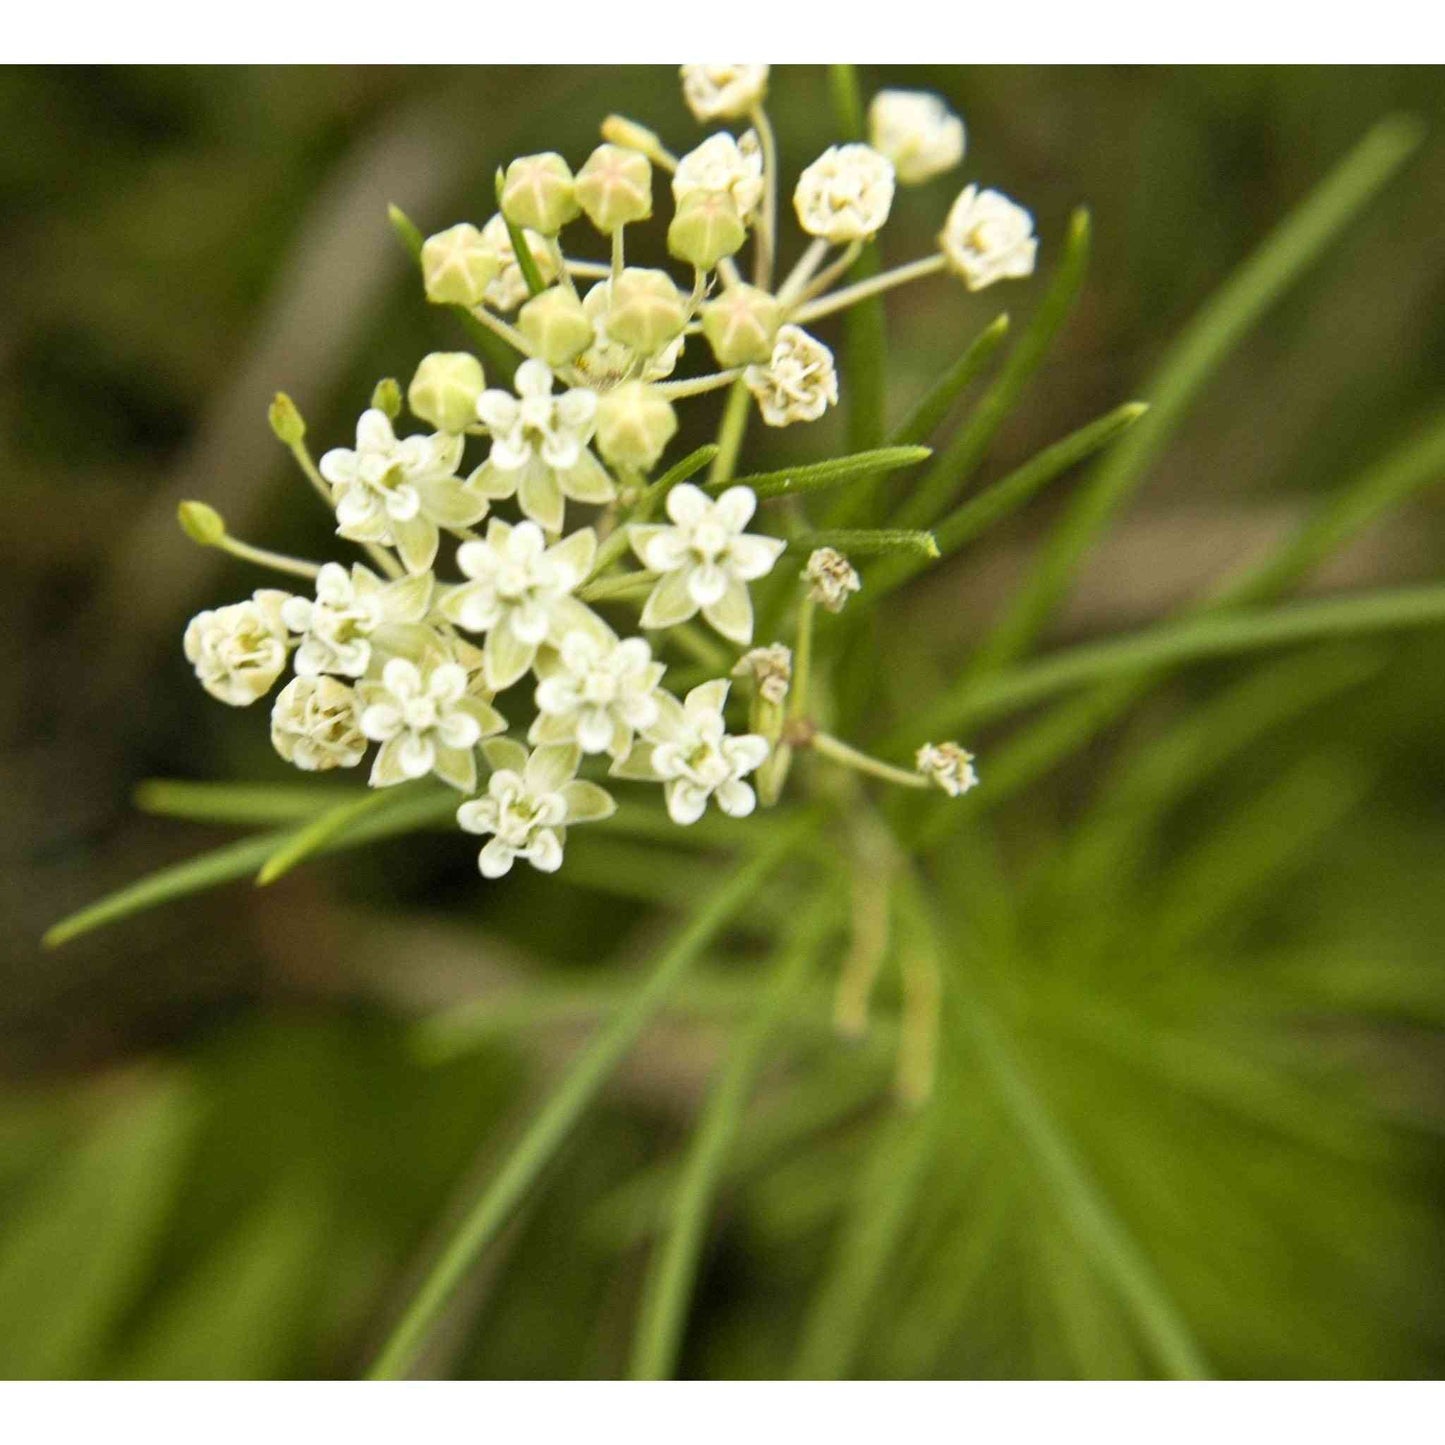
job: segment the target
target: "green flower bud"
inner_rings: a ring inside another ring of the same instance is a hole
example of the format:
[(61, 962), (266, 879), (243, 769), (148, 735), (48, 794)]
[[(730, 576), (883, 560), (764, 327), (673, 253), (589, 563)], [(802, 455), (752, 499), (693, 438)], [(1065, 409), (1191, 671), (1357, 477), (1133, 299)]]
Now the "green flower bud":
[(677, 430), (677, 419), (670, 401), (657, 388), (638, 381), (629, 381), (604, 394), (599, 400), (596, 415), (596, 440), (603, 457), (614, 466), (650, 471)]
[(306, 429), (303, 419), (291, 398), (286, 393), (277, 393), (268, 411), (268, 421), (276, 437), (287, 446), (298, 446), (304, 438)]
[(594, 226), (604, 234), (611, 234), (626, 224), (648, 219), (652, 213), (652, 168), (646, 156), (636, 150), (608, 144), (596, 148), (578, 173), (576, 183), (576, 198)]
[(711, 269), (724, 257), (734, 255), (744, 244), (746, 231), (735, 202), (727, 192), (692, 192), (681, 204), (669, 227), (667, 240), (669, 253), (703, 270)]
[(770, 360), (781, 319), (781, 310), (775, 298), (763, 290), (743, 283), (727, 287), (722, 294), (705, 305), (702, 310), (703, 331), (719, 363), (726, 367), (754, 364), (765, 364)]
[(565, 366), (593, 344), (595, 337), (593, 324), (576, 294), (566, 286), (553, 286), (528, 301), (519, 312), (518, 326), (539, 357), (554, 368)]
[(578, 216), (579, 209), (574, 178), (564, 159), (553, 151), (514, 160), (507, 168), (500, 196), (501, 207), (506, 218), (514, 224), (549, 237), (555, 236), (565, 224)]
[(202, 546), (216, 546), (226, 537), (225, 522), (217, 510), (202, 502), (187, 499), (179, 504), (177, 513), (179, 525), (191, 540)]
[(604, 120), (600, 128), (604, 140), (620, 147), (641, 152), (656, 164), (676, 164), (655, 132), (628, 118), (615, 114), (609, 114)]
[(422, 246), (421, 261), (426, 295), (432, 303), (471, 306), (481, 304), (484, 292), (500, 271), (502, 259), (477, 228), (467, 223), (462, 223), (429, 237)]
[(394, 378), (383, 378), (374, 388), (370, 404), (372, 408), (382, 411), (389, 419), (394, 421), (401, 411), (403, 398), (399, 384)]
[(476, 402), (486, 384), (481, 362), (468, 353), (430, 353), (421, 360), (408, 388), (407, 399), (412, 413), (441, 432), (458, 435), (477, 421)]
[(653, 356), (682, 332), (687, 322), (687, 308), (684, 298), (669, 276), (660, 270), (626, 267), (611, 285), (606, 329), (612, 337), (642, 356)]

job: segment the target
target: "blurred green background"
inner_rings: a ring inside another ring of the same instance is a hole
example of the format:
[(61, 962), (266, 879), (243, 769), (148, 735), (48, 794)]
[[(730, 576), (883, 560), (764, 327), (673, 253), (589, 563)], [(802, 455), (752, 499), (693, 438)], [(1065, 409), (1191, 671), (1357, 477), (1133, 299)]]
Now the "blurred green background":
[[(423, 298), (384, 214), (395, 200), (426, 230), (487, 217), (493, 167), (544, 147), (581, 161), (608, 110), (626, 110), (684, 150), (696, 134), (670, 71), (599, 69), (0, 69), (0, 790), (0, 1375), (330, 1376), (362, 1370), (434, 1244), (580, 1036), (576, 1019), (507, 1027), (439, 1062), (418, 1052), (409, 1025), (445, 1006), (623, 967), (665, 931), (666, 919), (591, 884), (480, 886), (470, 845), (430, 835), (311, 866), (265, 892), (236, 884), (42, 954), (43, 928), (92, 897), (227, 835), (136, 815), (129, 793), (146, 776), (285, 780), (259, 716), (212, 705), (179, 651), (187, 616), (256, 585), (244, 568), (186, 544), (173, 521), (181, 497), (211, 501), (242, 537), (326, 556), (326, 527), (265, 425), (276, 388), (297, 398), (317, 449), (344, 442), (375, 381), (460, 340)], [(958, 850), (941, 865), (950, 905), (981, 929), (1035, 1084), (1223, 1375), (1437, 1375), (1445, 1354), (1444, 1261), (1445, 933), (1445, 639), (1429, 632), (1349, 650), (1197, 668), (1062, 773), (999, 811), (988, 860)], [(1001, 187), (1035, 211), (1047, 266), (1074, 204), (1092, 206), (1097, 252), (1083, 306), (989, 459), (991, 476), (1132, 394), (1200, 303), (1376, 119), (1403, 110), (1432, 128), (1410, 169), (1234, 354), (1090, 565), (1051, 642), (1135, 628), (1270, 543), (1445, 404), (1445, 90), (1438, 69), (864, 69), (864, 82), (941, 90), (970, 127), (965, 177)], [(423, 1368), (464, 1377), (622, 1373), (656, 1191), (719, 1056), (719, 1022), (672, 1019), (652, 1033), (452, 1311)], [(1149, 1374), (1156, 1368), (1031, 1170), (1028, 1150), (983, 1106), (929, 1163), (937, 1173), (895, 1267), (872, 1290), (845, 1367), (871, 1375)], [(891, 1128), (886, 1049), (845, 1050), (820, 1029), (767, 1075), (709, 1244), (682, 1367), (691, 1375), (780, 1375), (839, 1305), (809, 1303), (848, 1214), (864, 1147)], [(1057, 496), (910, 593), (906, 620), (923, 668), (943, 675), (1022, 573)], [(891, 304), (891, 408), (897, 416), (1001, 302), (938, 284), (905, 291)], [(1445, 510), (1438, 488), (1357, 540), (1310, 583), (1322, 591), (1440, 576)], [(770, 102), (790, 173), (834, 138), (822, 71), (780, 69)], [(926, 251), (952, 193), (948, 181), (900, 195), (885, 243), (890, 260)], [(842, 432), (835, 420), (748, 440), (749, 467), (827, 454)], [(1215, 766), (1170, 771), (1163, 749), (1193, 723), (1221, 748)], [(1026, 312), (1037, 284), (1001, 300)]]

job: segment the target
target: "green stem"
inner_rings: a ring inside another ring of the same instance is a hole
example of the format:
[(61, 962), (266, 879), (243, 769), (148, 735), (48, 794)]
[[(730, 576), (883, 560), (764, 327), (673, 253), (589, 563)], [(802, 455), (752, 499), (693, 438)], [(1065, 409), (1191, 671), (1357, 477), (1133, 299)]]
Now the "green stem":
[(717, 437), (718, 452), (714, 459), (709, 475), (710, 484), (727, 483), (735, 474), (738, 457), (746, 428), (751, 397), (744, 378), (740, 377), (734, 382), (728, 397)]
[(241, 560), (284, 573), (314, 581), (321, 569), (318, 565), (245, 543), (226, 533), (212, 544), (218, 549)]
[(811, 595), (805, 593), (798, 604), (797, 625), (792, 666), (792, 678), (788, 696), (788, 717), (795, 720), (804, 719), (807, 715), (812, 679), (813, 638), (816, 604)]
[(758, 134), (761, 146), (764, 177), (763, 211), (757, 232), (754, 266), (754, 284), (766, 291), (771, 288), (778, 237), (777, 223), (778, 207), (778, 153), (774, 131), (764, 108), (758, 105), (752, 112), (750, 118)]
[(447, 1244), (369, 1371), (370, 1379), (401, 1378), (413, 1364), (429, 1332), (466, 1275), (553, 1158), (605, 1082), (697, 958), (772, 873), (813, 820), (800, 818), (754, 857), (731, 874), (666, 949), (645, 984), (589, 1044)]
[(940, 253), (899, 266), (835, 291), (798, 307), (790, 319), (801, 325), (848, 308), (900, 285), (937, 274), (946, 268), (946, 259)]
[(932, 786), (927, 779), (915, 771), (906, 770), (885, 762), (861, 751), (824, 732), (817, 732), (810, 741), (814, 751), (856, 772), (908, 788), (926, 790)]

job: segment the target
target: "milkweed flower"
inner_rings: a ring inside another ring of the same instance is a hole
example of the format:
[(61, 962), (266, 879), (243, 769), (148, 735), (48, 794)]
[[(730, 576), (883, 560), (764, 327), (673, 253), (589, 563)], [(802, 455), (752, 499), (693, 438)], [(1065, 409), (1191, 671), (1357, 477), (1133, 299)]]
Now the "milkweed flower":
[(271, 740), (278, 754), (286, 761), (305, 771), (322, 771), (358, 765), (369, 743), (360, 728), (359, 700), (353, 688), (329, 675), (294, 677), (277, 696), (271, 715)]
[(486, 701), (468, 690), (468, 674), (461, 665), (439, 654), (424, 654), (416, 661), (396, 656), (385, 663), (379, 678), (360, 681), (356, 690), (362, 705), (359, 726), (366, 737), (381, 743), (370, 777), (370, 786), (385, 787), (435, 773), (440, 779), (467, 793), (476, 785), (475, 747), (483, 738), (506, 730), (506, 720)]
[(808, 595), (812, 601), (833, 613), (840, 612), (850, 596), (861, 589), (861, 581), (856, 570), (845, 555), (831, 547), (822, 547), (811, 553), (802, 575), (809, 586)]
[(917, 752), (915, 762), (917, 771), (950, 796), (959, 796), (977, 785), (979, 780), (974, 765), (974, 756), (954, 742), (944, 742), (939, 744), (925, 743)]
[(682, 702), (666, 692), (658, 692), (659, 718), (632, 752), (611, 770), (615, 776), (663, 781), (668, 814), (677, 824), (688, 825), (701, 818), (711, 798), (726, 815), (747, 817), (756, 807), (756, 793), (744, 779), (767, 760), (770, 749), (766, 739), (756, 734), (728, 735), (723, 714), (730, 686), (726, 679), (716, 679), (693, 688)]
[(575, 777), (581, 753), (576, 746), (540, 746), (530, 753), (517, 742), (500, 738), (486, 745), (485, 751), (493, 768), (484, 796), (459, 805), (456, 822), (465, 832), (491, 836), (479, 853), (479, 871), (490, 880), (506, 875), (519, 857), (541, 872), (554, 872), (561, 866), (567, 826), (606, 818), (615, 811), (615, 800), (599, 785)]
[(796, 325), (788, 324), (778, 329), (768, 364), (749, 366), (744, 375), (745, 383), (757, 401), (764, 423), (776, 427), (816, 420), (838, 400), (838, 383), (833, 354), (827, 346)]
[(468, 485), (491, 499), (516, 496), (523, 512), (536, 523), (554, 534), (562, 529), (566, 497), (585, 503), (604, 503), (616, 496), (614, 484), (588, 448), (595, 426), (598, 394), (589, 388), (574, 388), (557, 395), (553, 391), (553, 373), (546, 363), (533, 357), (518, 366), (514, 381), (516, 395), (496, 388), (483, 391), (476, 404), (477, 415), (492, 436), (492, 446), (486, 462), (468, 479)]
[(746, 115), (762, 102), (765, 95), (769, 69), (767, 65), (736, 65), (683, 65), (680, 69), (684, 99), (696, 119), (703, 121), (734, 118)]
[(315, 600), (289, 595), (281, 606), (281, 617), (288, 630), (302, 635), (293, 663), (298, 676), (331, 673), (358, 679), (368, 671), (373, 654), (373, 639), (391, 629), (408, 629), (422, 623), (429, 609), (434, 582), (430, 571), (386, 582), (360, 563), (348, 569), (337, 563), (324, 563), (315, 581)]
[(673, 196), (678, 208), (698, 195), (727, 195), (736, 205), (739, 217), (746, 223), (756, 211), (764, 190), (762, 153), (757, 133), (750, 129), (738, 140), (726, 131), (714, 134), (680, 159), (672, 181)]
[(865, 240), (878, 232), (887, 221), (895, 189), (894, 168), (887, 158), (865, 144), (853, 143), (830, 147), (801, 174), (794, 192), (794, 204), (800, 226), (806, 233), (836, 244)]
[(919, 185), (959, 165), (965, 150), (965, 126), (938, 95), (922, 91), (884, 90), (875, 96), (869, 108), (869, 131), (872, 147), (891, 161), (900, 184)]
[(1031, 275), (1035, 265), (1037, 245), (1030, 213), (998, 191), (969, 186), (956, 198), (939, 239), (947, 263), (963, 280), (970, 291), (979, 290), (1002, 279), (1016, 279)]
[(370, 407), (357, 422), (355, 449), (337, 448), (325, 452), (318, 463), (321, 475), (332, 485), (338, 525), (337, 534), (347, 539), (396, 547), (408, 571), (424, 572), (432, 565), (438, 548), (440, 528), (464, 528), (484, 516), (489, 504), (485, 495), (463, 485), (456, 473), (464, 448), (464, 437), (441, 432), (398, 439), (385, 412)]
[(652, 727), (660, 713), (656, 692), (665, 668), (653, 660), (648, 642), (642, 638), (621, 639), (599, 622), (595, 627), (570, 629), (554, 649), (542, 652), (535, 666), (540, 679), (535, 698), (538, 714), (528, 736), (532, 743), (577, 743), (585, 754), (608, 753), (615, 757), (626, 756), (637, 733)]
[(647, 599), (640, 622), (643, 628), (667, 628), (701, 613), (721, 635), (742, 645), (752, 641), (753, 611), (747, 584), (769, 573), (786, 546), (782, 540), (744, 531), (756, 508), (756, 495), (746, 486), (732, 486), (714, 500), (694, 484), (684, 483), (669, 490), (665, 505), (672, 524), (636, 524), (629, 526), (628, 541), (647, 569), (663, 574)]
[(250, 599), (197, 614), (187, 625), (183, 640), (184, 651), (204, 689), (223, 703), (238, 707), (252, 704), (269, 690), (285, 668), (288, 655), (288, 637), (281, 610), (289, 595), (277, 589), (258, 589)]
[(597, 537), (591, 528), (578, 530), (548, 549), (543, 531), (532, 521), (512, 525), (493, 517), (483, 540), (465, 542), (457, 549), (457, 564), (469, 581), (450, 590), (439, 604), (442, 615), (467, 631), (484, 634), (482, 675), (494, 693), (511, 685), (531, 667), (540, 646), (556, 628), (591, 614), (570, 596), (591, 569)]

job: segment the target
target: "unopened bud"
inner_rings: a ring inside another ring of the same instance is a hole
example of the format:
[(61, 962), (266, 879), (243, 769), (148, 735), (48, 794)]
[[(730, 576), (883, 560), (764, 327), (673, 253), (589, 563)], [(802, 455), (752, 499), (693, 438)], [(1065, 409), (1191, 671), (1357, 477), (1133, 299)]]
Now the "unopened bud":
[(616, 114), (611, 114), (605, 118), (600, 128), (604, 140), (618, 146), (640, 152), (655, 163), (666, 165), (673, 161), (656, 133), (636, 122)]
[(507, 168), (499, 199), (503, 213), (513, 224), (549, 237), (555, 236), (565, 224), (578, 216), (579, 210), (574, 178), (564, 159), (554, 151), (515, 159)]
[(370, 404), (372, 408), (382, 411), (393, 422), (402, 410), (403, 399), (399, 383), (393, 378), (383, 378), (374, 388)]
[(443, 433), (459, 434), (476, 421), (476, 402), (485, 387), (484, 370), (477, 358), (467, 353), (432, 353), (425, 356), (418, 366), (407, 391), (408, 404), (413, 414)]
[(291, 398), (286, 393), (277, 393), (268, 410), (268, 421), (275, 436), (287, 446), (296, 446), (304, 439), (306, 429), (304, 421)]
[(727, 192), (693, 192), (680, 206), (668, 229), (668, 248), (670, 253), (702, 270), (712, 269), (722, 258), (735, 254), (745, 242), (746, 230), (733, 198)]
[(664, 271), (626, 267), (611, 285), (606, 328), (611, 336), (642, 356), (652, 356), (683, 332), (687, 319), (686, 303), (677, 287)]
[(596, 148), (578, 173), (576, 181), (576, 198), (594, 226), (604, 234), (611, 234), (624, 225), (644, 220), (652, 215), (652, 168), (647, 156), (638, 150), (605, 143)]
[(567, 287), (554, 286), (534, 297), (522, 307), (518, 317), (519, 328), (538, 356), (555, 369), (567, 365), (591, 345), (595, 338), (593, 324), (575, 293)]
[(598, 402), (596, 417), (596, 440), (603, 457), (614, 466), (635, 468), (645, 472), (654, 467), (677, 429), (677, 419), (670, 401), (657, 388), (638, 381), (629, 381), (604, 394)]
[(226, 536), (225, 522), (219, 512), (209, 505), (199, 501), (187, 500), (179, 504), (177, 514), (179, 524), (188, 537), (200, 546), (217, 546)]
[(781, 319), (781, 308), (773, 296), (758, 288), (741, 283), (730, 287), (702, 308), (703, 331), (719, 363), (726, 367), (754, 364), (766, 364), (770, 361)]
[(501, 270), (502, 260), (495, 247), (488, 243), (476, 226), (462, 223), (429, 237), (422, 246), (421, 261), (425, 290), (429, 300), (437, 304), (455, 304), (469, 307), (481, 304), (485, 291)]

